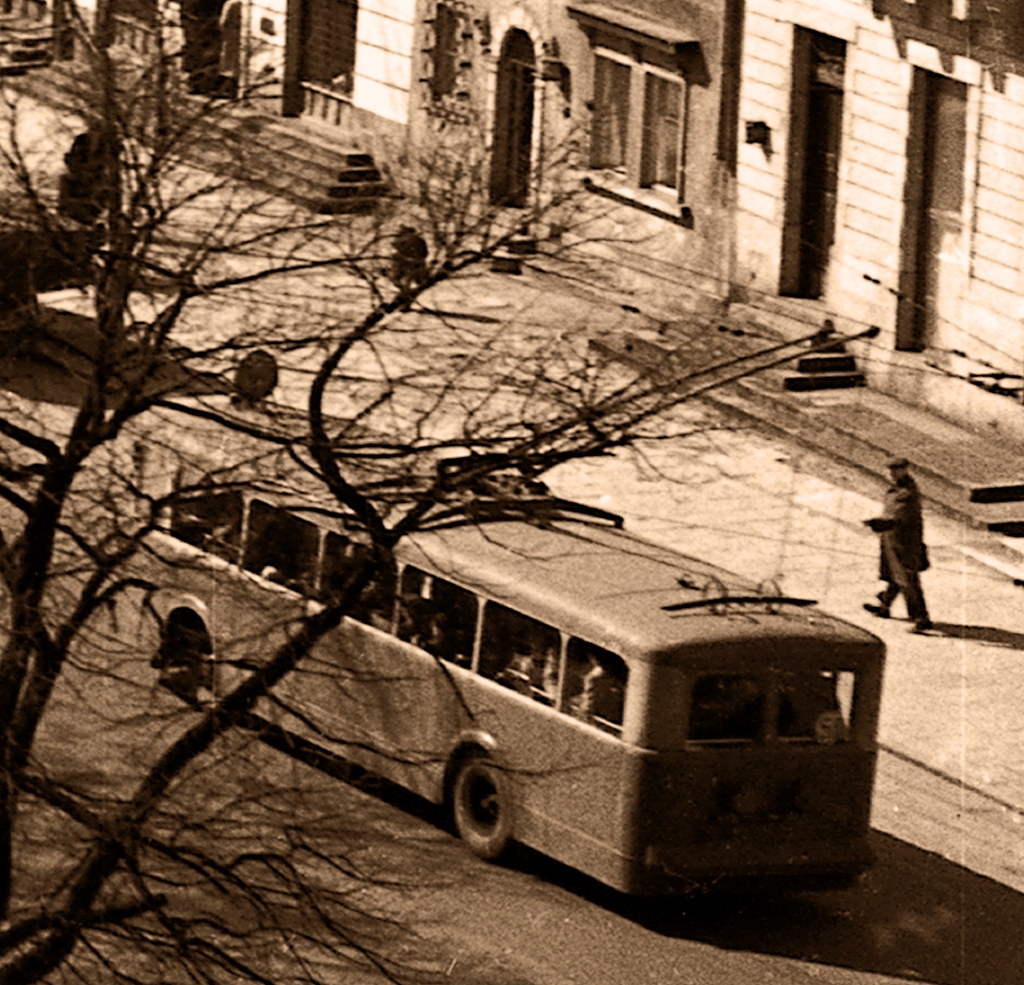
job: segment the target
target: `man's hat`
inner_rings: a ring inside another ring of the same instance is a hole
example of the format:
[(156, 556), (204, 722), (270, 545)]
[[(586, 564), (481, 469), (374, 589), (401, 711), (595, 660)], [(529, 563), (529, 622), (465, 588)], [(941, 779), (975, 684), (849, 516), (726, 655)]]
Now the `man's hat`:
[(907, 468), (909, 465), (909, 461), (905, 457), (895, 456), (897, 457), (892, 457), (888, 460), (887, 464), (890, 469), (897, 468)]

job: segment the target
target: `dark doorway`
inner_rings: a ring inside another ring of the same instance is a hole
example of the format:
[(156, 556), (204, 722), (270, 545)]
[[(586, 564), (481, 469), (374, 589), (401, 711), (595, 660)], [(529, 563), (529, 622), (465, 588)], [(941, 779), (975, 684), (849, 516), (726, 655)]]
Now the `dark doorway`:
[(516, 29), (507, 34), (503, 43), (497, 74), (490, 188), (491, 204), (513, 207), (525, 207), (528, 193), (531, 161), (535, 58), (532, 41), (524, 31)]
[(845, 41), (797, 27), (794, 40), (788, 166), (780, 279), (780, 295), (818, 299), (823, 294), (830, 250), (834, 237), (843, 106), (843, 82), (845, 70)]
[(351, 95), (354, 75), (358, 5), (357, 0), (302, 0), (301, 27), (301, 56), (300, 79), (331, 88), (344, 95)]
[(183, 0), (181, 7), (181, 19), (184, 42), (182, 57), (183, 68), (189, 75), (191, 91), (195, 94), (215, 94), (220, 83), (221, 37), (220, 18), (224, 0)]
[(237, 96), (241, 73), (242, 47), (242, 7), (241, 0), (227, 0), (222, 10), (220, 20), (221, 40), (219, 69), (223, 88), (230, 89), (233, 96)]
[(960, 273), (955, 259), (963, 232), (963, 215), (967, 85), (915, 67), (910, 97), (904, 213), (901, 247), (900, 299), (897, 316), (896, 348), (907, 351), (921, 351), (934, 342), (941, 312), (948, 316), (957, 299)]

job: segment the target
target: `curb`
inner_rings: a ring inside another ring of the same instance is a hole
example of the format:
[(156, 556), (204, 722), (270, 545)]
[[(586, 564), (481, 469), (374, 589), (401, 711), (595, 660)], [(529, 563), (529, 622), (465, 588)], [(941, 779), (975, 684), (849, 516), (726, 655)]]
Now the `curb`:
[[(700, 394), (700, 399), (734, 418), (791, 439), (870, 475), (888, 485), (887, 462), (895, 450), (852, 431), (844, 430), (814, 416), (803, 403), (786, 395), (774, 393), (756, 381), (756, 370), (751, 376)], [(924, 461), (913, 461), (913, 468), (924, 499), (946, 515), (976, 531), (988, 534), (987, 524), (991, 518), (970, 502), (970, 488), (947, 477)], [(629, 336), (616, 339), (593, 339), (590, 344), (599, 352), (642, 372), (663, 372), (665, 365), (671, 365), (673, 350), (647, 341), (635, 346)], [(1019, 550), (992, 533), (992, 550), (1020, 563), (1024, 560), (1024, 543)], [(793, 360), (799, 359), (801, 352), (794, 352)]]

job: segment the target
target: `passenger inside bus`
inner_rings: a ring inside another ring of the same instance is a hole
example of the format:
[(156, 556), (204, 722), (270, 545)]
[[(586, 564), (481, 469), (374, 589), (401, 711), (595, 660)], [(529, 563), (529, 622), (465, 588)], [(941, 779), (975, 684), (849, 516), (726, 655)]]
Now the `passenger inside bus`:
[(777, 733), (781, 738), (798, 739), (812, 739), (824, 745), (848, 740), (848, 722), (840, 705), (838, 690), (838, 675), (832, 671), (824, 670), (819, 672), (782, 672), (778, 675), (779, 709), (777, 724)]
[(567, 710), (575, 717), (609, 731), (617, 733), (622, 723), (622, 719), (627, 670), (625, 664), (616, 654), (580, 640), (572, 639), (569, 645), (567, 673), (569, 677), (567, 700)]
[(435, 655), (467, 668), (471, 665), (477, 617), (478, 603), (474, 594), (441, 578), (433, 577), (430, 590), (432, 606), (426, 648)]
[(241, 493), (236, 489), (223, 492), (215, 492), (196, 496), (175, 502), (172, 507), (170, 528), (172, 535), (189, 544), (231, 561), (236, 561), (241, 535), (244, 504)]
[(558, 697), (560, 654), (558, 648), (549, 645), (544, 649), (540, 679), (541, 700), (550, 705), (556, 705)]
[(552, 644), (544, 645), (542, 641), (535, 644), (517, 640), (513, 645), (511, 659), (497, 674), (495, 678), (498, 682), (520, 693), (544, 704), (552, 706), (556, 704), (558, 691), (559, 649)]
[(310, 522), (259, 500), (253, 500), (249, 512), (249, 526), (243, 557), (243, 567), (269, 580), (305, 594), (311, 594), (314, 586), (320, 535), (318, 528)]
[(526, 696), (533, 697), (533, 681), (538, 678), (535, 657), (520, 643), (516, 643), (510, 661), (499, 673), (497, 677), (498, 682)]
[(472, 648), (476, 619), (476, 598), (470, 593), (442, 579), (427, 575), (418, 569), (409, 566), (403, 571), (398, 633), (399, 638), (418, 646), (437, 656), (467, 667), (471, 664)]
[[(545, 686), (545, 668), (549, 651), (555, 654), (554, 675), (557, 686), (557, 657), (560, 647), (560, 635), (556, 629), (539, 621), (494, 602), (488, 602), (485, 609), (480, 654), (480, 674), (537, 700), (549, 703)], [(552, 670), (546, 671), (550, 679)]]
[(373, 575), (364, 588), (360, 597), (352, 607), (351, 614), (353, 618), (385, 631), (391, 631), (394, 605), (393, 580), (386, 573)]

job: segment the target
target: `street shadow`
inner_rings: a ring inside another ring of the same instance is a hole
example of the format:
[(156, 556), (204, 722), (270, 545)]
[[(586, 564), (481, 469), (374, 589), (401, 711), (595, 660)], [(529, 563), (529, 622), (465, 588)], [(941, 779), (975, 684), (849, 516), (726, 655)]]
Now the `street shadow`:
[[(938, 985), (1020, 985), (1024, 980), (1024, 894), (881, 832), (870, 833), (876, 863), (850, 890), (786, 895), (727, 894), (632, 899), (579, 872), (523, 846), (517, 846), (506, 867), (562, 890), (666, 937), (702, 943), (725, 950), (750, 952)], [(320, 751), (314, 746), (260, 723), (264, 741), (439, 829), (448, 830), (445, 811), (374, 774)], [(451, 877), (479, 879), (479, 870), (470, 866), (461, 877), (449, 863)]]
[(792, 895), (711, 895), (677, 899), (630, 899), (531, 852), (525, 866), (537, 875), (662, 935), (707, 944), (724, 950), (752, 952), (939, 985), (1019, 985), (1024, 979), (1024, 895), (923, 850), (877, 831), (871, 835), (876, 862), (852, 890)]
[(1024, 634), (994, 627), (978, 626), (968, 626), (951, 623), (936, 622), (931, 633), (951, 638), (974, 641), (1011, 649), (1024, 650)]

